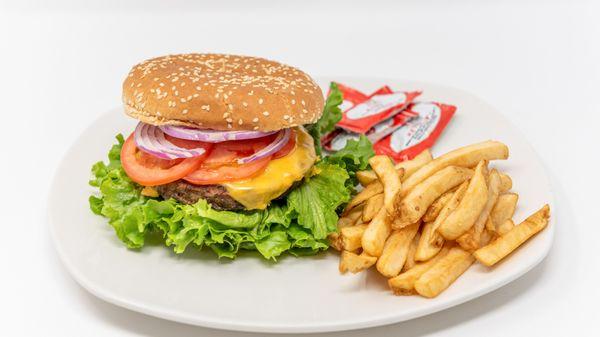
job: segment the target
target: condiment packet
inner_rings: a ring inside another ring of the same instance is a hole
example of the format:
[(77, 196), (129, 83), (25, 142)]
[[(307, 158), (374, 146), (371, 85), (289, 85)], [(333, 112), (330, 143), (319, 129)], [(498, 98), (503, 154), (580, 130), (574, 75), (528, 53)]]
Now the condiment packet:
[(407, 110), (418, 115), (401, 126), (382, 139), (374, 143), (374, 149), (377, 154), (384, 154), (390, 156), (396, 161), (408, 160), (413, 158), (424, 150), (432, 147), (447, 125), (454, 114), (456, 110), (455, 106), (434, 102), (418, 102), (410, 105)]
[(394, 92), (387, 86), (381, 88), (361, 102), (360, 97), (364, 97), (357, 94), (358, 93), (363, 94), (354, 89), (338, 84), (344, 97), (344, 103), (349, 102), (342, 107), (343, 114), (342, 119), (337, 126), (349, 131), (365, 134), (373, 127), (377, 124), (392, 117), (402, 111), (420, 95), (421, 91), (407, 92)]

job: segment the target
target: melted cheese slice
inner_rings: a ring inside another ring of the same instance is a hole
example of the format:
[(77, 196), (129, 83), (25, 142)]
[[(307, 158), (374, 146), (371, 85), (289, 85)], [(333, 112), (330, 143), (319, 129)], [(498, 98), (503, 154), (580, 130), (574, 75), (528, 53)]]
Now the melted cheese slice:
[(301, 127), (296, 129), (296, 145), (293, 151), (284, 157), (272, 160), (261, 174), (250, 179), (231, 182), (222, 184), (227, 190), (230, 196), (248, 209), (265, 209), (272, 200), (280, 196), (284, 193), (297, 181), (301, 180), (313, 165), (316, 159), (316, 154), (314, 148), (314, 139)]

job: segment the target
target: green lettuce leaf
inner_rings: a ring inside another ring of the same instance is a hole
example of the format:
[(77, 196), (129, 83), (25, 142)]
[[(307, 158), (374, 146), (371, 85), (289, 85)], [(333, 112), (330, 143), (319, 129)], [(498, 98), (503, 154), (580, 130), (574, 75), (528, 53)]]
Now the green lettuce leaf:
[(358, 182), (355, 176), (357, 171), (364, 170), (369, 167), (368, 159), (375, 155), (372, 144), (365, 135), (361, 135), (358, 140), (349, 139), (344, 148), (324, 158), (324, 162), (336, 165), (346, 170), (349, 174), (349, 178), (346, 183), (348, 187), (356, 186)]
[(336, 231), (336, 226), (338, 218), (336, 210), (340, 205), (349, 202), (351, 191), (345, 184), (349, 177), (348, 173), (342, 168), (336, 165), (328, 164), (324, 162), (319, 162), (315, 168), (316, 174), (310, 177), (307, 177), (304, 183), (291, 191), (287, 196), (288, 208), (288, 212), (292, 212), (297, 218), (297, 223), (301, 226), (312, 231), (313, 236), (317, 239), (325, 239), (329, 233)]
[(343, 101), (343, 96), (336, 83), (332, 82), (331, 81), (329, 94), (326, 100), (322, 116), (316, 123), (307, 126), (307, 129), (313, 138), (315, 143), (315, 148), (317, 155), (321, 155), (322, 151), (321, 138), (326, 134), (334, 130), (335, 126), (342, 118), (342, 112), (339, 106)]

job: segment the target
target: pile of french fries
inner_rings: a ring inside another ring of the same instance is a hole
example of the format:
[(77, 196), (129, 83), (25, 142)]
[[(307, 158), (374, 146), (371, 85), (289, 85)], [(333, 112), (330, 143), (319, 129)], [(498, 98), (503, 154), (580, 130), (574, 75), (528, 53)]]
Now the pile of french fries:
[(510, 152), (505, 144), (495, 141), (486, 141), (454, 150), (434, 159), (428, 149), (411, 160), (394, 165), (391, 159), (386, 156), (375, 156), (370, 159), (371, 171), (358, 171), (357, 176), (363, 188), (348, 204), (338, 222), (339, 232), (330, 236), (331, 245), (341, 252), (339, 267), (341, 273), (358, 273), (375, 265), (377, 271), (386, 278), (391, 289), (397, 295), (417, 294), (430, 298), (437, 296), (448, 287), (476, 261), (490, 267), (503, 259), (530, 238), (547, 226), (549, 218), (549, 205), (545, 206), (516, 226), (512, 219), (518, 200), (518, 194), (510, 192), (513, 183), (509, 175), (487, 166), (490, 160), (506, 160)]

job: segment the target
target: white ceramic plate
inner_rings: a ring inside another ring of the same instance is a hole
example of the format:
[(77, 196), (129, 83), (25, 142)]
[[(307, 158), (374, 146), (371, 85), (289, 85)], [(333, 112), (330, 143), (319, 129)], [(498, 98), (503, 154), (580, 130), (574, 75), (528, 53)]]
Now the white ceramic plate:
[[(178, 256), (169, 249), (160, 245), (146, 247), (139, 252), (127, 250), (116, 237), (104, 218), (91, 214), (87, 200), (93, 189), (87, 185), (91, 164), (104, 159), (118, 131), (126, 134), (132, 131), (135, 123), (118, 109), (97, 119), (79, 138), (64, 157), (55, 177), (49, 200), (49, 220), (57, 250), (68, 270), (81, 285), (95, 295), (109, 302), (137, 311), (167, 319), (191, 324), (223, 329), (262, 332), (319, 332), (365, 328), (399, 322), (446, 309), (490, 292), (518, 278), (539, 263), (547, 255), (552, 243), (554, 223), (501, 264), (491, 270), (479, 265), (472, 267), (447, 290), (435, 299), (425, 299), (417, 296), (399, 297), (391, 295), (384, 279), (374, 272), (340, 276), (337, 269), (338, 255), (330, 252), (311, 258), (284, 257), (276, 264), (266, 262), (252, 254), (242, 256), (234, 261), (219, 260), (209, 251), (191, 252)], [(386, 83), (397, 89), (424, 89), (422, 100), (434, 100), (458, 106), (457, 113), (433, 149), (434, 155), (464, 145), (489, 139), (501, 140), (510, 146), (509, 161), (492, 163), (511, 175), (520, 198), (515, 220), (519, 220), (553, 198), (542, 163), (521, 133), (496, 110), (472, 95), (459, 90), (430, 84), (378, 79), (335, 78), (339, 81), (368, 92)], [(329, 79), (323, 79), (320, 83), (324, 89)]]

